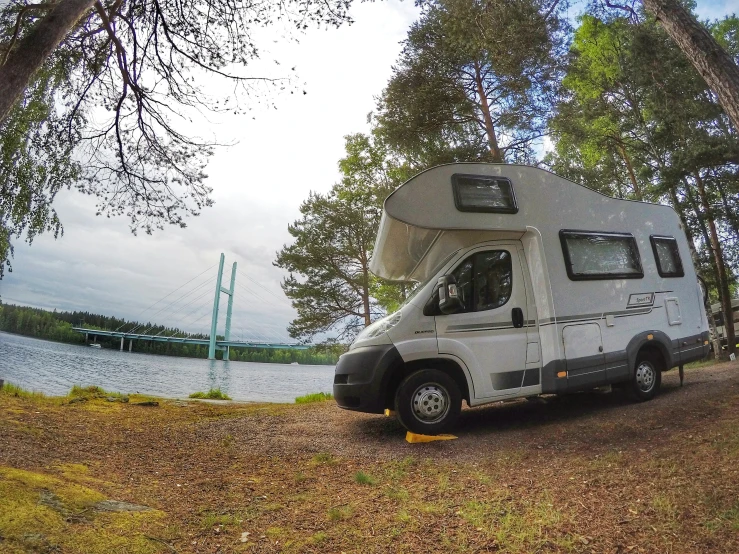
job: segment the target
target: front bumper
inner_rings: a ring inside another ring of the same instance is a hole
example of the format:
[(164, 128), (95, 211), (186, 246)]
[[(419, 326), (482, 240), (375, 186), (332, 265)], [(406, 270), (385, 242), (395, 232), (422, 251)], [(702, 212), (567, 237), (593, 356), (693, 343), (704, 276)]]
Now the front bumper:
[(333, 390), (333, 394), (337, 403), (341, 408), (370, 413), (383, 413), (385, 406), (385, 390), (392, 368), (403, 363), (402, 359), (396, 348), (391, 344), (385, 344), (357, 348), (341, 356), (336, 366)]

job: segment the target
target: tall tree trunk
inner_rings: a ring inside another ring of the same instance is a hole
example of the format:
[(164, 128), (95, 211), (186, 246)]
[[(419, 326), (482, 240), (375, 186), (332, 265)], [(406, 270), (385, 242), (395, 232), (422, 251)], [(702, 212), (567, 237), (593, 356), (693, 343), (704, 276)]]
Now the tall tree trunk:
[(482, 113), (490, 150), (493, 162), (498, 163), (504, 163), (505, 161), (502, 155), (497, 138), (489, 107), (488, 100), (484, 87), (479, 63), (474, 62), (475, 74), (475, 80)]
[[(719, 282), (719, 274), (708, 230), (705, 223), (703, 216), (691, 191), (690, 183), (686, 183), (686, 194), (696, 216), (700, 228), (704, 243), (710, 252), (709, 261), (717, 283)], [(720, 338), (717, 331), (715, 320), (711, 308), (710, 301), (706, 301), (706, 312), (709, 323), (710, 330), (713, 336), (714, 354), (715, 359), (720, 360), (722, 352)], [(696, 251), (696, 260), (698, 259)]]
[(3, 122), (37, 71), (53, 51), (82, 17), (93, 8), (95, 0), (59, 0), (25, 37), (18, 44), (8, 55), (5, 63), (0, 69), (0, 123)]
[(667, 33), (676, 43), (705, 80), (710, 89), (716, 94), (721, 105), (735, 126), (739, 131), (739, 69), (730, 55), (720, 46), (707, 29), (696, 20), (681, 4), (678, 0), (643, 0), (643, 5), (662, 25)]
[(362, 283), (361, 296), (363, 307), (365, 328), (371, 324), (370, 301), (370, 290), (369, 281), (370, 281), (368, 265), (368, 258), (366, 250), (362, 250), (361, 254), (362, 274)]
[(643, 201), (643, 196), (637, 181), (630, 158), (624, 146), (621, 142), (617, 142), (617, 148), (620, 154), (622, 159), (626, 165), (629, 176), (635, 195), (638, 200)]
[(739, 240), (739, 219), (737, 216), (736, 210), (730, 205), (725, 189), (720, 179), (717, 179), (716, 184), (721, 196), (725, 216), (729, 223), (735, 235), (735, 240)]
[(698, 188), (699, 194), (707, 219), (708, 227), (716, 261), (719, 280), (718, 284), (721, 304), (724, 317), (724, 327), (727, 340), (727, 348), (729, 353), (735, 353), (736, 347), (736, 338), (734, 329), (733, 314), (731, 306), (731, 297), (726, 269), (722, 250), (711, 208), (705, 189), (704, 183), (697, 170), (694, 175)]

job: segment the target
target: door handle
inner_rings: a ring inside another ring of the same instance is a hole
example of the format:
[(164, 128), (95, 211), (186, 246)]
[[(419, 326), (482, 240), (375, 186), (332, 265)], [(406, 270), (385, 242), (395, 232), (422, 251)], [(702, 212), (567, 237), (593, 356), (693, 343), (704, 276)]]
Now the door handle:
[(523, 327), (524, 323), (523, 313), (521, 308), (516, 307), (512, 309), (511, 313), (512, 321), (514, 328), (519, 328)]

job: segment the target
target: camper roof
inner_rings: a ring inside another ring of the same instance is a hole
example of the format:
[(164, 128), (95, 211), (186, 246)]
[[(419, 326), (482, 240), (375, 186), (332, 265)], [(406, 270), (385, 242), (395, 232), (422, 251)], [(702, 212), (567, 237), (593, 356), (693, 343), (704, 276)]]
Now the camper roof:
[(672, 210), (668, 207), (614, 199), (535, 167), (505, 164), (459, 163), (435, 167), (418, 174), (395, 190), (386, 200), (370, 267), (374, 274), (394, 281), (422, 281), (429, 277), (443, 260), (458, 249), (487, 240), (518, 239), (531, 227), (539, 228), (552, 222), (560, 229), (566, 227), (583, 229), (585, 224), (591, 224), (591, 229), (621, 231), (627, 230), (624, 214), (626, 205), (642, 205), (646, 211), (639, 217), (649, 217), (650, 210), (657, 208)]

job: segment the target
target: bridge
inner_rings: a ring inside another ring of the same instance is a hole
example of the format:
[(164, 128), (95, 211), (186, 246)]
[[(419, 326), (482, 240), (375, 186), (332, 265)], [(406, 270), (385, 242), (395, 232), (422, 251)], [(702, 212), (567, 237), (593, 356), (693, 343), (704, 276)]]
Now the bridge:
[[(159, 334), (153, 335), (147, 333), (148, 329), (143, 332), (135, 332), (141, 325), (135, 327), (127, 331), (123, 330), (125, 323), (116, 330), (104, 330), (81, 327), (73, 327), (73, 331), (84, 334), (87, 342), (92, 336), (94, 344), (98, 337), (120, 338), (120, 350), (124, 351), (125, 341), (129, 341), (129, 350), (131, 352), (134, 340), (138, 340), (184, 344), (209, 345), (208, 359), (214, 360), (217, 349), (223, 351), (223, 360), (228, 361), (231, 347), (252, 348), (306, 350), (310, 346), (305, 344), (258, 340), (254, 341), (234, 340), (230, 339), (234, 296), (236, 284), (237, 262), (233, 263), (230, 280), (230, 287), (225, 289), (222, 285), (225, 255), (221, 253), (216, 282), (212, 313), (209, 338), (198, 338)], [(224, 336), (220, 340), (217, 334), (217, 329), (221, 297), (225, 293), (228, 297)], [(169, 306), (186, 297), (186, 294), (180, 296), (176, 301), (170, 302)], [(207, 284), (203, 282), (200, 286), (190, 291), (188, 295)], [(174, 291), (175, 292), (198, 277), (198, 275)], [(163, 312), (163, 307), (157, 314)], [(183, 306), (188, 306), (191, 302)]]

